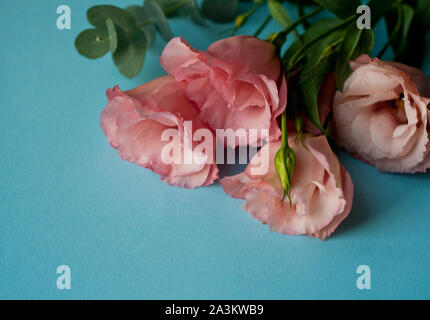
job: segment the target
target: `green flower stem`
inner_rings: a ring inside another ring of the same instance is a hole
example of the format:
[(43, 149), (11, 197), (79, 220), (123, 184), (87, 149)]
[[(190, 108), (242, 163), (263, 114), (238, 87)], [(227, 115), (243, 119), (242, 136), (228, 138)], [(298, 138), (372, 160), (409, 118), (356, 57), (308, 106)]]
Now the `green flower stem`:
[[(303, 0), (298, 0), (297, 3), (297, 11), (300, 19), (306, 15), (304, 11), (304, 7), (302, 1)], [(309, 22), (307, 22), (306, 19), (303, 23), (304, 28), (306, 29), (310, 26)]]
[(237, 16), (236, 21), (237, 24), (238, 18), (241, 18), (242, 22), (238, 25), (236, 25), (233, 31), (233, 36), (237, 31), (237, 30), (245, 24), (247, 19), (255, 13), (255, 11), (267, 0), (257, 0), (254, 4), (252, 8), (247, 12), (242, 15)]
[(266, 0), (260, 0), (256, 1), (254, 5), (251, 9), (252, 10), (248, 11), (247, 15), (249, 16), (253, 14)]
[(299, 18), (299, 19), (289, 26), (282, 31), (280, 32), (285, 35), (286, 35), (297, 28), (299, 25), (303, 24), (310, 18), (316, 15), (324, 10), (321, 6), (313, 11)]
[(254, 36), (257, 37), (260, 35), (260, 34), (266, 27), (272, 19), (272, 16), (270, 15), (268, 15), (264, 21), (260, 26), (256, 32), (255, 32)]
[[(296, 28), (300, 25), (305, 23), (308, 19), (321, 12), (324, 8), (320, 7), (319, 8), (313, 11), (308, 14), (303, 16), (295, 22), (277, 34), (276, 35), (275, 39), (283, 39), (279, 45), (279, 50), (284, 45), (286, 37), (290, 32), (295, 31)], [(302, 42), (300, 36), (297, 35), (300, 42)], [(278, 41), (272, 40), (272, 42), (276, 42)]]
[(281, 148), (287, 148), (289, 145), (288, 146), (287, 128), (287, 117), (286, 112), (285, 110), (282, 114), (281, 119), (281, 127), (282, 131), (281, 142)]

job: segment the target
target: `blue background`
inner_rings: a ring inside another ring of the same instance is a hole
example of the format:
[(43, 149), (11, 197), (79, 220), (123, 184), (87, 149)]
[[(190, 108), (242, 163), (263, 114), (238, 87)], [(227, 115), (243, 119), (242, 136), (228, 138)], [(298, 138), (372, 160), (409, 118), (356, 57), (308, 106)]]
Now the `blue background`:
[[(158, 61), (164, 42), (160, 39), (148, 54), (143, 72), (136, 79), (128, 80), (119, 74), (108, 55), (94, 62), (81, 57), (74, 48), (74, 37), (88, 25), (85, 13), (90, 6), (107, 2), (123, 6), (140, 1), (57, 0), (31, 1), (0, 1), (0, 65), (0, 298), (51, 299), (139, 298), (146, 299), (333, 299), (430, 298), (430, 233), (429, 176), (383, 174), (341, 152), (340, 159), (352, 175), (356, 189), (353, 209), (349, 217), (330, 239), (323, 242), (303, 236), (287, 236), (274, 233), (241, 210), (242, 201), (228, 198), (219, 184), (193, 191), (167, 186), (152, 172), (121, 160), (107, 142), (99, 126), (99, 115), (106, 103), (105, 90), (117, 84), (126, 90), (164, 74)], [(228, 26), (220, 25), (205, 29), (197, 27), (185, 18), (172, 22), (175, 34), (183, 36), (193, 45), (202, 50), (221, 37)], [(62, 4), (69, 5), (72, 11), (72, 30), (56, 29), (56, 7)], [(356, 268), (363, 264), (372, 267), (372, 289), (360, 291), (356, 286)], [(56, 268), (64, 263), (72, 269), (72, 290), (58, 290)], [(267, 13), (263, 10), (250, 20), (251, 26), (241, 32), (252, 34)], [(383, 27), (379, 27), (377, 48), (381, 48), (385, 36)], [(273, 21), (264, 35), (279, 28)], [(428, 58), (424, 70), (430, 71)]]

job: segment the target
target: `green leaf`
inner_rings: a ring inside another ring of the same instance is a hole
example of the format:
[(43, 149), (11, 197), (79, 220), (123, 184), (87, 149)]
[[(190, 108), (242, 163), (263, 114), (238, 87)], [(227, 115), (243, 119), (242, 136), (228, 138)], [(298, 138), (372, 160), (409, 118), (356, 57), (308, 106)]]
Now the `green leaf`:
[(236, 17), (238, 6), (238, 0), (204, 0), (202, 6), (202, 10), (206, 17), (216, 22), (227, 22), (232, 21)]
[(145, 34), (140, 29), (135, 29), (132, 34), (127, 36), (123, 35), (119, 38), (118, 47), (117, 51), (113, 54), (113, 58), (116, 65), (120, 72), (124, 75), (129, 78), (133, 78), (139, 74), (144, 64), (146, 50), (147, 48), (147, 42)]
[(408, 40), (408, 36), (414, 15), (414, 9), (411, 7), (405, 4), (404, 3), (401, 7), (402, 11), (403, 28), (402, 29), (402, 38), (400, 46), (399, 51), (402, 52), (406, 49)]
[(422, 25), (422, 26), (428, 30), (430, 29), (430, 1), (428, 0), (418, 0), (418, 3), (416, 9), (416, 13), (417, 17)]
[(321, 35), (330, 29), (334, 28), (342, 22), (340, 19), (336, 18), (327, 18), (319, 20), (311, 25), (311, 26), (306, 32), (304, 36), (304, 41), (307, 42)]
[(400, 33), (396, 34), (392, 42), (392, 47), (396, 55), (401, 55), (408, 49), (409, 35), (409, 31), (413, 22), (414, 12), (413, 8), (403, 3), (396, 12), (391, 12), (385, 16), (386, 23), (388, 32), (391, 34), (395, 33), (397, 23), (399, 18), (401, 21), (401, 28)]
[[(319, 42), (310, 47), (305, 57), (306, 61), (302, 72), (300, 76), (300, 82), (303, 83), (320, 72), (330, 72), (332, 64), (327, 60), (334, 60), (333, 56), (344, 39), (345, 30), (340, 29), (330, 34)], [(305, 35), (305, 42), (312, 41), (314, 38), (319, 36), (326, 31), (339, 25), (339, 20), (337, 19), (328, 20), (319, 22), (312, 26)]]
[(315, 74), (315, 76), (308, 79), (302, 83), (300, 88), (304, 109), (305, 112), (310, 121), (319, 129), (323, 132), (325, 131), (323, 126), (320, 121), (318, 109), (318, 97), (319, 93), (325, 74), (319, 70), (319, 72)]
[(136, 26), (136, 22), (132, 15), (127, 11), (123, 9), (114, 6), (108, 5), (100, 5), (90, 8), (87, 12), (87, 17), (89, 22), (94, 26), (100, 29), (106, 30), (106, 20), (109, 18), (120, 28), (124, 31), (131, 34)]
[(161, 35), (165, 41), (169, 41), (173, 38), (173, 34), (171, 30), (167, 19), (163, 11), (163, 10), (156, 1), (152, 0), (145, 0), (144, 9), (149, 16), (153, 19), (156, 26)]
[(304, 64), (303, 70), (300, 76), (300, 83), (304, 83), (309, 79), (313, 77), (318, 76), (318, 73), (327, 73), (331, 71), (331, 67), (335, 65), (331, 63), (334, 60), (337, 53), (337, 50), (343, 39), (343, 36), (333, 42), (322, 45), (320, 49), (317, 49), (319, 54), (316, 54), (312, 57), (308, 57), (307, 63)]
[(412, 22), (408, 35), (407, 40), (407, 44), (404, 51), (396, 53), (395, 61), (403, 63), (417, 68), (421, 68), (422, 62), (426, 55), (426, 43), (427, 45), (426, 37), (426, 33), (427, 29), (422, 26), (416, 18)]
[[(269, 0), (268, 2), (268, 6), (270, 13), (275, 20), (283, 27), (286, 28), (293, 24), (293, 22), (290, 17), (287, 11), (282, 5), (282, 4), (275, 0)], [(293, 33), (296, 38), (300, 40), (298, 33), (294, 30)]]
[(333, 13), (338, 17), (342, 19), (344, 19), (348, 17), (356, 14), (357, 9), (361, 4), (360, 0), (314, 0), (314, 2), (318, 4), (327, 9)]
[[(289, 48), (286, 52), (283, 58), (284, 62), (288, 63), (294, 55), (300, 48), (303, 45), (307, 43), (312, 41), (320, 36), (326, 32), (330, 29), (334, 28), (339, 25), (342, 21), (337, 18), (325, 18), (327, 19), (322, 19), (313, 24), (306, 32), (303, 37), (304, 44), (299, 41), (295, 41)], [(309, 48), (313, 49), (315, 46)]]
[(278, 1), (274, 0), (269, 0), (268, 3), (268, 7), (270, 12), (272, 16), (279, 24), (285, 28), (292, 24), (292, 21), (288, 13), (284, 7)]
[(395, 9), (396, 6), (398, 2), (398, 0), (383, 0), (385, 1), (377, 0), (370, 0), (368, 4), (371, 10), (372, 17), (372, 21), (377, 21), (379, 17), (383, 15), (389, 11), (390, 10)]
[[(335, 67), (337, 50), (341, 43), (345, 35), (345, 30), (340, 29), (333, 32), (314, 45), (310, 47), (305, 56), (305, 63), (302, 71), (299, 77), (299, 89), (301, 93), (303, 104), (303, 108), (310, 121), (319, 129), (323, 132), (325, 131), (319, 119), (318, 104), (318, 97), (322, 83), (326, 74), (330, 72), (334, 71)], [(305, 44), (311, 37), (312, 39), (317, 35), (325, 32), (321, 30), (317, 31), (313, 29), (316, 26), (312, 26), (308, 31), (311, 35), (305, 36)], [(333, 23), (332, 27), (337, 25), (333, 21), (327, 23)], [(321, 28), (329, 28), (322, 25)]]
[(99, 29), (87, 29), (80, 33), (77, 37), (75, 41), (75, 46), (78, 52), (82, 55), (90, 59), (95, 59), (103, 56), (109, 51), (110, 45), (109, 35), (106, 31)]
[[(294, 55), (300, 48), (302, 45), (302, 43), (298, 40), (296, 40), (290, 45), (284, 54), (282, 58), (283, 63), (287, 65)], [(281, 37), (283, 38), (279, 39), (280, 38), (279, 34), (275, 34), (273, 40), (275, 41), (280, 41), (280, 44), (284, 44), (286, 40), (286, 37)], [(271, 42), (274, 43), (273, 41)]]
[(145, 34), (147, 41), (148, 47), (151, 47), (155, 39), (156, 35), (156, 27), (153, 20), (152, 21), (151, 17), (142, 6), (135, 5), (133, 6), (127, 7), (126, 10), (130, 12), (135, 19), (137, 23), (138, 28), (142, 30)]
[[(418, 1), (417, 8), (414, 15), (413, 8), (405, 4), (399, 5), (397, 11), (392, 11), (385, 15), (385, 19), (388, 33), (390, 36), (390, 43), (395, 54), (395, 60), (399, 62), (419, 68), (420, 68), (426, 52), (426, 35), (428, 29), (421, 18), (425, 14), (427, 5), (424, 4), (420, 1)], [(400, 30), (397, 26), (400, 19)]]
[(370, 29), (366, 29), (360, 30), (356, 25), (354, 21), (347, 30), (343, 41), (340, 47), (339, 54), (337, 59), (336, 68), (336, 79), (337, 89), (341, 91), (343, 90), (343, 85), (346, 79), (348, 78), (352, 71), (350, 67), (350, 61), (354, 60), (358, 57), (363, 54), (369, 54), (373, 47), (375, 39), (373, 31)]
[(116, 50), (118, 45), (117, 35), (114, 23), (113, 22), (109, 17), (106, 21), (107, 30), (109, 37), (109, 50), (111, 53), (115, 53)]

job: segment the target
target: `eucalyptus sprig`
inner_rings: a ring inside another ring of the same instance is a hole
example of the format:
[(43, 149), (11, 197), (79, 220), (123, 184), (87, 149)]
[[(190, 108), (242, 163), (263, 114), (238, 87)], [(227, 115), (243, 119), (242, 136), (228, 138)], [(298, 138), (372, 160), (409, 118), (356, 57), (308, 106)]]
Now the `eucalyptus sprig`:
[(90, 59), (97, 59), (110, 52), (117, 68), (125, 77), (132, 78), (139, 74), (144, 64), (146, 52), (153, 44), (157, 33), (167, 42), (174, 36), (168, 22), (168, 17), (173, 17), (181, 15), (191, 16), (192, 21), (201, 26), (207, 25), (195, 0), (145, 0), (143, 5), (135, 5), (124, 8), (108, 5), (100, 5), (92, 7), (87, 11), (87, 20), (94, 27), (83, 31), (77, 36), (75, 43), (76, 48), (80, 54)]

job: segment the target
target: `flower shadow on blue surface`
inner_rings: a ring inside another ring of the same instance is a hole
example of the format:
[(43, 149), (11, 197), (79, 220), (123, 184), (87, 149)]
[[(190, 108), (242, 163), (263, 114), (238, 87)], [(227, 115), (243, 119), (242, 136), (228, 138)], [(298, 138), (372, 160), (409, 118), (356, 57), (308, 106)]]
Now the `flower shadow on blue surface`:
[[(335, 237), (351, 231), (354, 229), (367, 228), (375, 229), (376, 232), (390, 230), (396, 226), (401, 226), (406, 212), (401, 208), (409, 208), (410, 211), (418, 211), (417, 198), (424, 202), (418, 194), (422, 194), (422, 187), (430, 188), (427, 181), (430, 177), (430, 173), (414, 174), (402, 174), (384, 173), (371, 166), (353, 158), (344, 151), (338, 152), (341, 162), (350, 173), (354, 183), (354, 201), (352, 210), (350, 214), (338, 228), (333, 235)], [(414, 203), (413, 207), (410, 203)]]

